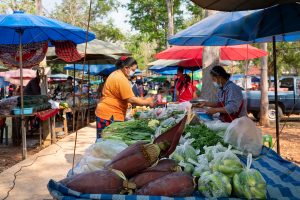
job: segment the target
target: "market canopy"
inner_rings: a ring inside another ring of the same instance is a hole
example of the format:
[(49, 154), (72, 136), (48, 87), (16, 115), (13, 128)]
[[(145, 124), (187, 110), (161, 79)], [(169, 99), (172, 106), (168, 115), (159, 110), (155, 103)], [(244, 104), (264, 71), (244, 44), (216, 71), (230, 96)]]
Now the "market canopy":
[[(131, 53), (127, 50), (122, 48), (118, 45), (108, 42), (96, 39), (87, 43), (86, 59), (87, 63), (94, 64), (115, 64), (116, 60), (122, 55), (131, 55)], [(66, 63), (58, 58), (56, 55), (55, 50), (54, 48), (50, 47), (48, 50), (47, 55), (47, 59), (49, 62), (60, 63)], [(83, 54), (85, 51), (85, 43), (83, 44), (78, 44), (76, 48), (79, 53)], [(79, 60), (81, 61), (75, 62), (76, 63), (82, 63), (83, 59)]]
[[(221, 46), (220, 49), (220, 59), (223, 60), (246, 60), (250, 59), (257, 58), (268, 55), (268, 53), (267, 52), (257, 48), (250, 45), (236, 45), (234, 46)], [(203, 51), (204, 47), (202, 46), (174, 46), (172, 47), (167, 49), (155, 55), (156, 59), (188, 59), (197, 60), (202, 64)]]
[(251, 10), (265, 8), (275, 5), (280, 4), (288, 3), (297, 2), (297, 0), (192, 0), (194, 3), (205, 9), (223, 11), (232, 11)]
[(193, 46), (205, 45), (203, 46), (220, 46), (244, 44), (249, 43), (272, 42), (274, 35), (277, 42), (284, 41), (296, 41), (300, 39), (299, 29), (300, 30), (300, 3), (293, 3), (291, 4), (284, 4), (264, 9), (251, 11), (227, 12), (221, 12), (206, 18), (169, 38), (168, 42), (172, 45)]

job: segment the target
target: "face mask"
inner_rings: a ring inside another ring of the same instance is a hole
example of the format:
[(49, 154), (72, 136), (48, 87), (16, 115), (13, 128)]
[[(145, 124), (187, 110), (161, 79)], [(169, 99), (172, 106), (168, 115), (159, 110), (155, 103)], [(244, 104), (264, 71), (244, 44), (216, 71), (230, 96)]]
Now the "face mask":
[(130, 71), (129, 77), (135, 76), (134, 75), (135, 72), (134, 71)]
[(220, 87), (220, 86), (217, 82), (213, 82), (214, 87), (217, 89), (221, 88)]

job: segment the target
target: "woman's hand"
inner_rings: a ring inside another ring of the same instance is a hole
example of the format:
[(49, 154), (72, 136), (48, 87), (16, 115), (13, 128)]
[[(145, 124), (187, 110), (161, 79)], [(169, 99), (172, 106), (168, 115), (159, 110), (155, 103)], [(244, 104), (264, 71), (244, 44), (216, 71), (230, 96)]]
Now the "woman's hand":
[(219, 112), (217, 108), (210, 108), (206, 110), (206, 114), (207, 113), (211, 115), (215, 115), (214, 114)]
[(193, 107), (197, 107), (202, 108), (205, 106), (207, 106), (207, 102), (202, 102), (198, 103), (194, 105), (193, 106)]
[(147, 98), (146, 99), (147, 103), (148, 101), (148, 106), (153, 107), (155, 106), (154, 98), (153, 97), (149, 97)]

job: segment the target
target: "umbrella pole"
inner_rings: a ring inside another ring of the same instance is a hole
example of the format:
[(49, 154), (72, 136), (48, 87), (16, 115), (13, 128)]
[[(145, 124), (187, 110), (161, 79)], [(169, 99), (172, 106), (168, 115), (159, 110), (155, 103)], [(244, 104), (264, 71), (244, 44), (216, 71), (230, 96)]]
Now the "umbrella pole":
[(192, 71), (192, 84), (194, 80), (193, 81), (193, 77), (194, 71)]
[(279, 132), (279, 124), (278, 107), (278, 95), (277, 78), (277, 71), (276, 50), (276, 45), (275, 36), (273, 36), (273, 58), (274, 74), (274, 78), (275, 94), (275, 104), (276, 120), (276, 134), (277, 148), (277, 152), (280, 156), (280, 149)]
[(87, 113), (88, 111), (87, 116), (87, 124), (91, 123), (90, 122), (90, 64), (88, 64), (88, 106)]
[(24, 125), (24, 102), (23, 85), (23, 70), (22, 53), (22, 36), (23, 32), (22, 30), (18, 30), (19, 38), (19, 57), (20, 75), (20, 87), (21, 105), (21, 127), (22, 143), (22, 158), (25, 159), (27, 158), (27, 150), (26, 137), (26, 133)]
[(75, 111), (76, 113), (75, 108), (75, 62), (73, 65), (73, 77), (74, 75), (73, 80), (73, 85), (72, 89), (73, 97), (73, 120), (72, 118), (73, 122), (73, 133), (75, 130), (75, 113), (76, 115)]

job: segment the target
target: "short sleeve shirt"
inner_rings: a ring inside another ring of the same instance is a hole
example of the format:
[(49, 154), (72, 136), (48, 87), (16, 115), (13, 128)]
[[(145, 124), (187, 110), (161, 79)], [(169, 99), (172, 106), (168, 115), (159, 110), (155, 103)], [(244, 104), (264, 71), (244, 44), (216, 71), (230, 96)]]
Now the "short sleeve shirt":
[(104, 119), (109, 120), (113, 117), (114, 121), (124, 121), (127, 109), (128, 108), (127, 99), (131, 98), (135, 96), (133, 92), (129, 81), (126, 77), (121, 70), (117, 70), (111, 74), (107, 79), (103, 88), (102, 95), (103, 95), (100, 101), (97, 106), (95, 113), (97, 117)]

